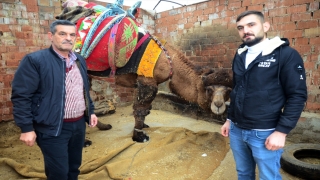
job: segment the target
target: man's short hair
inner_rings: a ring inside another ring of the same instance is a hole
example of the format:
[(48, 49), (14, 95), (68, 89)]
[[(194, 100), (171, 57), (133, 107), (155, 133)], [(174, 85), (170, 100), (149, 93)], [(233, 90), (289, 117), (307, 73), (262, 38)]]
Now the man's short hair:
[(258, 11), (246, 11), (242, 13), (237, 17), (236, 22), (238, 22), (243, 18), (246, 16), (254, 14), (252, 15), (254, 15), (258, 16), (261, 22), (264, 23), (265, 19), (264, 21), (264, 14), (263, 16), (262, 12)]
[(68, 20), (57, 20), (53, 22), (50, 26), (50, 32), (53, 34), (55, 34), (56, 30), (56, 26), (58, 25), (62, 25), (73, 26), (75, 27), (75, 24), (72, 22)]

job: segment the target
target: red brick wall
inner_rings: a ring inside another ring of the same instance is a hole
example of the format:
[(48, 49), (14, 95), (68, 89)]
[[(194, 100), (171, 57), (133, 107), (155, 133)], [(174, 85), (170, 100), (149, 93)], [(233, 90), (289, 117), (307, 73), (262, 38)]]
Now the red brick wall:
[(259, 0), (213, 0), (209, 1), (158, 13), (156, 16), (156, 23), (155, 32), (157, 36), (164, 38), (178, 46), (193, 63), (197, 65), (207, 65), (216, 68), (231, 68), (231, 62), (235, 52), (241, 41), (235, 28), (235, 23), (237, 15), (246, 10), (256, 10), (263, 11), (267, 20), (272, 24), (271, 28), (267, 35), (270, 38), (277, 36), (288, 38), (291, 44), (301, 55), (304, 61), (307, 75), (308, 99), (306, 107), (306, 111), (313, 112), (320, 112), (320, 19), (319, 0), (281, 0), (277, 1)]
[[(165, 38), (170, 42), (178, 45), (194, 64), (199, 65), (208, 65), (217, 68), (226, 68), (230, 69), (233, 56), (236, 49), (241, 42), (235, 29), (235, 20), (237, 15), (246, 10), (262, 10), (272, 25), (271, 29), (267, 36), (271, 37), (277, 36), (289, 38), (292, 46), (298, 50), (304, 59), (307, 72), (307, 81), (309, 97), (306, 110), (312, 112), (320, 112), (320, 36), (319, 18), (320, 20), (319, 0), (286, 0), (274, 1), (252, 0), (212, 0), (207, 2), (192, 5), (156, 14), (155, 18), (143, 10), (139, 17), (139, 22), (141, 22), (143, 27), (159, 37)], [(49, 29), (49, 25), (61, 11), (61, 0), (0, 0), (0, 86), (1, 90), (0, 99), (0, 121), (13, 119), (12, 112), (12, 104), (10, 100), (11, 94), (11, 81), (19, 63), (25, 54), (48, 47), (50, 43), (47, 39), (47, 33)], [(119, 87), (115, 86), (113, 80), (109, 78), (96, 79), (97, 83), (101, 83), (102, 91), (96, 93), (98, 99), (109, 98), (116, 98), (120, 105), (131, 103), (133, 99), (133, 89)], [(105, 3), (98, 3), (104, 6)], [(106, 92), (109, 88), (111, 92)]]

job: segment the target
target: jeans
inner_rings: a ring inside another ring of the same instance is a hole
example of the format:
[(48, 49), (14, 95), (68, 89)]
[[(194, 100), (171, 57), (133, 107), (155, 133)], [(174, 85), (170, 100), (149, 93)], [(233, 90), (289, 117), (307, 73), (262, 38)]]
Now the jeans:
[(82, 151), (84, 143), (86, 126), (84, 117), (79, 120), (75, 122), (63, 122), (61, 133), (59, 136), (50, 136), (36, 131), (37, 136), (36, 141), (41, 150), (43, 154), (45, 167), (45, 173), (48, 180), (77, 180), (80, 172), (79, 169), (82, 159)]
[(242, 129), (238, 127), (232, 122), (230, 122), (230, 129), (229, 134), (230, 140), (230, 144), (236, 164), (236, 168), (238, 176), (238, 180), (255, 180), (255, 172), (256, 164), (258, 167), (260, 180), (281, 180), (282, 178), (280, 172), (280, 160), (283, 149), (272, 151), (265, 148), (265, 142), (268, 136), (274, 132), (274, 130), (265, 130), (267, 131), (254, 130)]

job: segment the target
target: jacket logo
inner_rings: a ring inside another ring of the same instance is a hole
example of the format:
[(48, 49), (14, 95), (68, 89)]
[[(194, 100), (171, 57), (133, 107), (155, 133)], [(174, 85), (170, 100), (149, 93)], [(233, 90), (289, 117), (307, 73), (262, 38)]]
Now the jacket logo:
[(272, 62), (276, 62), (276, 58), (275, 60), (272, 56), (271, 58), (266, 60), (262, 62), (259, 62), (258, 67), (270, 67), (270, 66)]

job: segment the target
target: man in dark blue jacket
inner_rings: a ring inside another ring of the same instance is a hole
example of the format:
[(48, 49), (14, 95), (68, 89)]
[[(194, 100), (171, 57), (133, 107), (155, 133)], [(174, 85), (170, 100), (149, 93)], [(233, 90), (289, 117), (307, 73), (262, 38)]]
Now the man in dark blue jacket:
[(272, 39), (266, 38), (266, 32), (270, 29), (270, 24), (264, 21), (264, 17), (262, 13), (258, 11), (246, 11), (238, 16), (236, 21), (238, 32), (243, 43), (236, 52), (232, 65), (234, 86), (230, 96), (231, 102), (229, 107), (227, 120), (221, 128), (221, 134), (226, 137), (230, 137), (230, 144), (234, 157), (239, 180), (255, 180), (255, 167), (258, 166), (260, 179), (276, 180), (281, 178), (280, 171), (280, 159), (285, 143), (286, 136), (295, 126), (300, 116), (305, 104), (307, 97), (307, 92), (305, 71), (302, 58), (297, 51), (290, 47), (287, 39), (276, 37)]
[(84, 59), (79, 55), (72, 52), (76, 36), (76, 28), (74, 24), (69, 21), (63, 20), (59, 20), (52, 23), (48, 35), (52, 43), (50, 48), (42, 50), (26, 55), (21, 62), (15, 74), (12, 84), (12, 98), (14, 119), (16, 123), (21, 129), (21, 133), (20, 140), (32, 147), (36, 141), (42, 152), (44, 157), (45, 172), (48, 180), (72, 180), (78, 178), (82, 157), (82, 152), (85, 136), (86, 122), (92, 127), (96, 126), (98, 119), (94, 113), (94, 106), (89, 94), (90, 85), (87, 74), (87, 68)]

